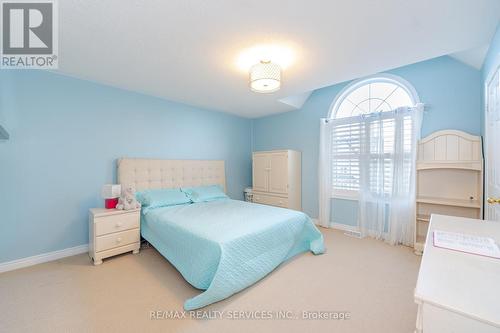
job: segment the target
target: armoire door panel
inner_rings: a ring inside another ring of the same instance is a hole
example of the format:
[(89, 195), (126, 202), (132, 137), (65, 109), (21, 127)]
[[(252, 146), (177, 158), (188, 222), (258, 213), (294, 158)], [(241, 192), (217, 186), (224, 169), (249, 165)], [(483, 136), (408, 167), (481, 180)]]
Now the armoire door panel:
[(269, 192), (285, 194), (289, 193), (288, 192), (288, 154), (285, 152), (281, 152), (277, 153), (271, 153), (270, 156), (269, 184)]
[(267, 192), (269, 188), (269, 178), (270, 162), (269, 155), (265, 154), (254, 154), (253, 159), (253, 191), (262, 191)]

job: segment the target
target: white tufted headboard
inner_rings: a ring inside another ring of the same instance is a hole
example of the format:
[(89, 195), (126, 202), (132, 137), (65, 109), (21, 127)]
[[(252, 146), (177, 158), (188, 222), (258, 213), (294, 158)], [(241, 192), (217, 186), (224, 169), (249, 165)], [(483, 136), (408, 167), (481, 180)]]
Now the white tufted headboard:
[(118, 183), (126, 185), (133, 184), (137, 191), (149, 189), (172, 188), (207, 185), (221, 185), (225, 192), (225, 168), (223, 160), (172, 160), (123, 158), (118, 160), (117, 165), (117, 171)]

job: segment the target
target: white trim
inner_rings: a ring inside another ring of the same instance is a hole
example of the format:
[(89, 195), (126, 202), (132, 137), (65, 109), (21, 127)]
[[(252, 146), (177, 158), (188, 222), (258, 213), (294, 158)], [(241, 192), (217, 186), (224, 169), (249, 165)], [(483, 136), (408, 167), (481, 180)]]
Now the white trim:
[(11, 261), (0, 263), (0, 273), (14, 270), (47, 262), (52, 261), (63, 258), (76, 255), (83, 253), (88, 252), (88, 244), (84, 244), (78, 246), (61, 250), (45, 253), (29, 257), (19, 259)]
[(337, 109), (340, 104), (345, 98), (349, 93), (362, 86), (366, 84), (378, 82), (387, 82), (396, 84), (406, 91), (412, 99), (415, 105), (421, 102), (418, 94), (414, 87), (406, 80), (396, 75), (384, 73), (373, 75), (353, 81), (341, 90), (337, 95), (331, 104), (329, 109), (328, 116), (329, 119), (333, 118), (332, 112)]
[[(486, 199), (490, 196), (489, 193), (489, 185), (488, 187), (490, 177), (487, 166), (490, 158), (487, 153), (489, 148), (488, 145), (489, 141), (488, 139), (489, 135), (488, 130), (488, 100), (489, 102), (488, 93), (488, 87), (490, 83), (494, 78), (497, 72), (500, 72), (500, 55), (497, 56), (493, 63), (492, 69), (483, 82), (484, 85), (483, 92), (483, 143), (484, 163), (484, 184), (483, 207), (486, 208), (488, 204)], [(489, 218), (487, 209), (483, 209), (483, 218), (487, 219)]]
[(319, 224), (319, 220), (317, 218), (313, 218), (311, 219), (315, 225), (326, 228), (330, 228), (339, 230), (343, 231), (354, 232), (359, 232), (359, 227), (355, 226), (352, 226), (340, 223), (331, 222), (329, 225), (329, 227), (325, 227)]
[(346, 225), (346, 224), (332, 222), (330, 225), (331, 228), (343, 231), (352, 232), (359, 232), (359, 227), (355, 226)]

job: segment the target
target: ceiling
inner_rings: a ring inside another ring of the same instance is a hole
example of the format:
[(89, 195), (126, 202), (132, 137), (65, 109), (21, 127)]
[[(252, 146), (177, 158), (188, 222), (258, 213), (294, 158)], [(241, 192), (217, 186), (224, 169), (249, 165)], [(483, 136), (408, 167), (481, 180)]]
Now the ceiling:
[[(231, 113), (250, 118), (293, 110), (300, 106), (314, 89), (439, 56), (483, 47), (490, 42), (500, 17), (500, 0), (426, 0), (412, 1), (390, 0), (321, 0), (314, 1), (292, 0), (283, 1), (273, 0), (220, 0), (216, 1), (196, 0), (133, 0), (66, 0), (59, 2), (59, 72), (65, 74), (196, 106)], [(251, 92), (248, 86), (248, 73), (238, 68), (238, 60), (242, 51), (263, 44), (284, 47), (291, 53), (292, 63), (284, 70), (282, 90), (272, 94), (259, 94)]]

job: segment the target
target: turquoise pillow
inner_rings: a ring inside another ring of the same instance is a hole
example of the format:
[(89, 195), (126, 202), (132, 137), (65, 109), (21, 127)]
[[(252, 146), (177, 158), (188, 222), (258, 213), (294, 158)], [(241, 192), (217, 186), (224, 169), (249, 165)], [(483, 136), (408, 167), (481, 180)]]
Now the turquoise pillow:
[(181, 190), (177, 188), (178, 189), (156, 189), (143, 191), (136, 194), (136, 198), (142, 205), (144, 209), (144, 213), (151, 209), (156, 208), (177, 205), (191, 203), (191, 200)]
[(135, 195), (136, 199), (140, 204), (141, 202), (141, 206), (145, 206), (145, 202), (144, 195), (147, 191), (143, 191), (141, 192), (136, 192)]
[(218, 185), (211, 185), (207, 186), (202, 186), (186, 188), (180, 188), (190, 198), (192, 202), (196, 203), (201, 202), (205, 202), (223, 199), (228, 199), (228, 196), (223, 192), (222, 188)]

